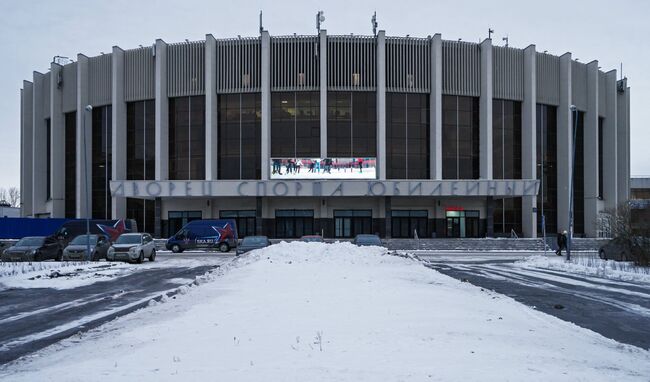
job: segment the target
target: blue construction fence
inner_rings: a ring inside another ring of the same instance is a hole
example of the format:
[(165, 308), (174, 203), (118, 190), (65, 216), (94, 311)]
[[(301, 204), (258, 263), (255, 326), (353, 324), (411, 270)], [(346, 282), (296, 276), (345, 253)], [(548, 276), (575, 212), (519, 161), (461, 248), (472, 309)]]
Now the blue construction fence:
[(7, 218), (0, 218), (0, 239), (20, 239), (27, 236), (46, 236), (55, 233), (58, 228), (62, 226), (65, 222), (78, 219), (46, 218)]

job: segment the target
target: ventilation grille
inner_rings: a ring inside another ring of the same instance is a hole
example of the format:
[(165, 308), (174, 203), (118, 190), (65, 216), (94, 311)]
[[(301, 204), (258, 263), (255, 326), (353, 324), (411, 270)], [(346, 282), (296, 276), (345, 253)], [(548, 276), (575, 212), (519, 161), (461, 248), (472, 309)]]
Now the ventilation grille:
[(523, 101), (524, 86), (523, 85), (523, 75), (524, 69), (523, 50), (506, 47), (493, 47), (493, 98)]
[(605, 73), (599, 70), (598, 73), (599, 88), (598, 89), (598, 104), (599, 116), (606, 117), (607, 112), (606, 107), (607, 109), (607, 98), (608, 96), (606, 86), (607, 86), (606, 82), (606, 78), (607, 78)]
[(478, 44), (465, 42), (447, 41), (443, 41), (442, 46), (442, 90), (443, 94), (469, 96), (480, 97), (480, 48)]
[(320, 80), (320, 62), (319, 53), (320, 45), (318, 36), (289, 36), (285, 37), (271, 37), (271, 90), (276, 91), (299, 90), (315, 90), (319, 88)]
[(236, 39), (227, 39), (217, 40), (216, 45), (217, 68), (216, 79), (217, 93), (230, 93), (261, 92), (261, 44), (259, 38), (238, 38)]
[(388, 92), (399, 92), (426, 93), (430, 91), (431, 71), (431, 44), (430, 39), (419, 38), (388, 37), (386, 40), (386, 87)]
[(571, 74), (572, 82), (572, 101), (575, 106), (582, 111), (586, 111), (587, 101), (587, 70), (586, 65), (572, 60), (572, 70)]
[(328, 84), (328, 89), (338, 91), (338, 90), (349, 91), (355, 90), (362, 91), (369, 91), (376, 90), (376, 41), (375, 37), (369, 36), (329, 36), (327, 40)]
[(151, 99), (155, 98), (155, 59), (151, 46), (137, 49), (124, 51), (124, 68), (125, 72), (124, 74), (125, 82), (124, 86), (125, 94), (125, 99), (127, 102)]
[(42, 98), (42, 102), (43, 102), (42, 106), (43, 118), (50, 118), (51, 112), (50, 104), (51, 102), (51, 90), (50, 86), (51, 78), (51, 72), (48, 72), (43, 75), (42, 88), (43, 95)]
[(93, 106), (100, 106), (110, 104), (112, 96), (112, 54), (105, 54), (99, 56), (88, 58), (88, 91), (89, 103)]
[(537, 53), (536, 58), (536, 81), (537, 103), (556, 106), (559, 105), (559, 91), (560, 73), (559, 57), (543, 53)]
[(173, 97), (199, 95), (204, 94), (205, 84), (205, 41), (187, 42), (174, 44), (170, 44), (167, 48), (167, 78), (168, 96)]
[(70, 64), (63, 66), (62, 71), (63, 80), (62, 87), (62, 111), (65, 113), (75, 111), (77, 106), (77, 101), (76, 97), (77, 93), (77, 63), (75, 62)]

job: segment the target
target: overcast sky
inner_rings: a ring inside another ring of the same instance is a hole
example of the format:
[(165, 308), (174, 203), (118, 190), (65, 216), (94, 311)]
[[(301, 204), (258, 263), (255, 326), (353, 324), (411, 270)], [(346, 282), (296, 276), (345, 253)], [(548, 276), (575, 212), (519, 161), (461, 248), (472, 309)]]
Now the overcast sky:
[(0, 67), (0, 187), (19, 186), (20, 148), (20, 89), (24, 79), (32, 81), (32, 71), (46, 72), (54, 55), (76, 57), (79, 52), (91, 57), (110, 50), (115, 45), (128, 49), (152, 44), (157, 37), (169, 42), (203, 39), (208, 32), (216, 37), (258, 36), (258, 13), (264, 11), (264, 26), (272, 35), (301, 34), (316, 34), (315, 15), (318, 10), (324, 10), (326, 19), (322, 26), (331, 34), (372, 34), (370, 19), (373, 11), (377, 11), (379, 26), (390, 36), (426, 36), (441, 32), (443, 39), (474, 41), (487, 37), (488, 28), (494, 29), (493, 44), (502, 45), (502, 37), (508, 35), (511, 46), (522, 48), (534, 43), (538, 50), (560, 55), (568, 51), (584, 63), (597, 59), (603, 71), (619, 69), (621, 61), (631, 89), (632, 158), (632, 175), (650, 175), (650, 132), (647, 128), (650, 112), (648, 105), (650, 90), (650, 47), (647, 40), (650, 35), (650, 1), (617, 1), (480, 1), (444, 0), (338, 1), (217, 1), (69, 0), (45, 1), (16, 0), (1, 0), (0, 5), (0, 46), (4, 52)]

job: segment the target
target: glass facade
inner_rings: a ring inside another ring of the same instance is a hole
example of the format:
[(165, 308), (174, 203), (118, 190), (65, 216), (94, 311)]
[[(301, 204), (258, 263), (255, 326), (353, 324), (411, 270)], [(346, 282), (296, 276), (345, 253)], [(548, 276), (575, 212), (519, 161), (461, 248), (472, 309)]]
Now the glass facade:
[[(557, 108), (552, 106), (537, 104), (536, 111), (536, 149), (537, 177), (540, 181), (540, 188), (537, 197), (537, 221), (539, 229), (538, 234), (541, 237), (544, 231), (551, 234), (557, 234)], [(542, 216), (544, 216), (544, 225), (542, 225)]]
[(423, 238), (429, 237), (428, 222), (428, 210), (391, 210), (391, 236), (394, 238), (411, 238), (415, 237), (415, 232), (417, 232), (418, 237)]
[[(584, 119), (585, 113), (581, 111), (577, 111), (577, 120), (573, 120), (575, 131), (575, 157), (573, 181), (574, 225), (574, 233), (579, 235), (584, 234), (585, 223), (584, 218)], [(571, 117), (575, 118), (575, 114), (573, 112)]]
[(219, 144), (218, 153), (218, 179), (261, 179), (261, 93), (256, 93), (220, 94), (218, 102), (218, 140)]
[(522, 173), (521, 156), (521, 103), (516, 101), (499, 100), (495, 99), (493, 102), (493, 179), (521, 179)]
[(168, 214), (167, 228), (168, 232), (167, 237), (171, 236), (175, 234), (185, 225), (189, 222), (194, 220), (198, 220), (202, 219), (202, 211), (169, 211)]
[(276, 238), (299, 238), (304, 235), (310, 235), (314, 234), (314, 210), (296, 210), (291, 209), (287, 210), (275, 210)]
[(127, 198), (126, 203), (126, 216), (131, 219), (135, 219), (137, 223), (138, 229), (140, 232), (153, 233), (155, 230), (155, 200), (145, 199)]
[(127, 103), (127, 133), (126, 137), (127, 147), (127, 180), (151, 180), (155, 179), (155, 100), (147, 100)]
[(522, 199), (518, 197), (516, 198), (512, 198), (494, 199), (494, 206), (493, 220), (494, 228), (494, 234), (497, 236), (510, 236), (513, 229), (519, 237), (522, 235)]
[(169, 180), (201, 180), (205, 178), (205, 96), (200, 96), (169, 98)]
[(334, 210), (335, 232), (335, 238), (352, 238), (359, 234), (372, 234), (372, 210)]
[(446, 225), (445, 224), (446, 237), (455, 238), (474, 238), (480, 236), (479, 228), (480, 212), (473, 210), (451, 209), (445, 211)]
[(429, 107), (429, 94), (386, 93), (386, 149), (387, 153), (386, 162), (387, 179), (429, 179), (429, 122), (430, 118)]
[(603, 176), (603, 128), (604, 118), (599, 117), (598, 122), (598, 198), (602, 200), (603, 198), (604, 181)]
[(274, 92), (271, 96), (271, 156), (281, 158), (320, 158), (320, 92)]
[(65, 148), (64, 153), (65, 151), (65, 186), (65, 218), (76, 218), (76, 112), (65, 113), (64, 119), (65, 127), (65, 135), (64, 140)]
[(94, 107), (92, 113), (92, 194), (92, 217), (96, 219), (111, 219), (111, 198), (109, 184), (111, 179), (112, 149), (112, 106)]
[(341, 158), (352, 157), (376, 157), (376, 135), (377, 125), (376, 92), (328, 92), (327, 119), (327, 144), (328, 156)]
[(247, 236), (251, 236), (256, 235), (256, 210), (221, 210), (219, 213), (221, 219), (231, 219), (235, 220), (238, 236), (240, 239)]
[(479, 98), (447, 95), (443, 95), (442, 100), (442, 163), (443, 179), (478, 179), (480, 175), (479, 158)]
[(46, 130), (46, 200), (51, 200), (51, 121), (49, 118), (45, 120)]

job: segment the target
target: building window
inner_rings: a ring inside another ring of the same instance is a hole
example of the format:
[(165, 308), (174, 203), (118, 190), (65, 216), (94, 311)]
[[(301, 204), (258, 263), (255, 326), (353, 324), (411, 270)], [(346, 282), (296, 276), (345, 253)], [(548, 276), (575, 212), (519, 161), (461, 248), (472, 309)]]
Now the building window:
[(200, 96), (169, 98), (169, 179), (188, 180), (201, 180), (205, 178), (205, 96)]
[(64, 119), (65, 127), (65, 160), (65, 218), (76, 218), (76, 112), (65, 113)]
[(480, 175), (479, 157), (479, 99), (475, 97), (469, 97), (442, 95), (442, 122), (443, 126), (442, 135), (442, 155), (443, 179), (478, 179)]
[(256, 93), (220, 94), (218, 102), (218, 139), (219, 143), (218, 156), (218, 179), (261, 179), (261, 93)]
[(604, 118), (599, 117), (598, 122), (598, 198), (602, 200), (603, 198), (604, 183), (603, 174), (603, 128)]
[(111, 179), (112, 149), (112, 107), (110, 106), (97, 107), (93, 108), (92, 113), (92, 217), (98, 219), (111, 219), (111, 197), (109, 183)]
[(275, 210), (276, 236), (278, 238), (299, 238), (304, 235), (310, 235), (314, 234), (314, 210)]
[(417, 232), (417, 236), (425, 238), (429, 236), (428, 225), (428, 210), (391, 210), (391, 236), (394, 238), (411, 238), (415, 237), (415, 232)]
[[(537, 104), (536, 111), (536, 133), (537, 179), (540, 180), (540, 189), (537, 196), (537, 209), (538, 207), (537, 219), (540, 235), (545, 232), (550, 233), (557, 233), (557, 111), (556, 107), (541, 104)], [(542, 216), (544, 216), (544, 224), (542, 224)]]
[(376, 92), (328, 92), (327, 141), (327, 156), (337, 158), (376, 157)]
[(180, 231), (182, 227), (191, 221), (196, 220), (202, 220), (202, 211), (168, 211), (168, 220), (167, 224), (168, 234), (167, 236), (171, 236), (175, 234)]
[(127, 103), (127, 133), (126, 137), (127, 149), (127, 173), (126, 175), (128, 180), (151, 180), (155, 179), (155, 100), (147, 100)]
[(387, 179), (429, 179), (429, 94), (386, 93), (386, 108), (387, 114), (386, 119)]
[(127, 198), (126, 203), (126, 214), (127, 218), (136, 220), (138, 229), (138, 231), (143, 232), (151, 233), (155, 231), (155, 200), (149, 199), (145, 199)]
[[(577, 111), (577, 121), (574, 119), (572, 127), (578, 126), (575, 132), (575, 160), (573, 177), (574, 229), (574, 234), (584, 234), (585, 223), (584, 218), (584, 119), (585, 113), (581, 111)], [(571, 118), (575, 118), (573, 112)]]
[(494, 99), (493, 102), (493, 179), (521, 179), (522, 172), (521, 171), (521, 102)]
[(256, 235), (256, 210), (221, 210), (219, 214), (221, 219), (230, 219), (235, 220), (238, 236), (240, 239), (248, 236), (252, 236)]
[(522, 235), (522, 202), (521, 198), (503, 198), (503, 199), (494, 199), (494, 211), (493, 215), (494, 233), (497, 236), (510, 236), (513, 230), (520, 236)]
[(372, 234), (372, 210), (334, 210), (335, 228), (335, 238), (351, 238), (359, 234)]
[(51, 200), (51, 121), (49, 118), (45, 120), (46, 130), (46, 200)]
[(320, 158), (320, 92), (273, 92), (271, 98), (271, 156), (279, 158)]

